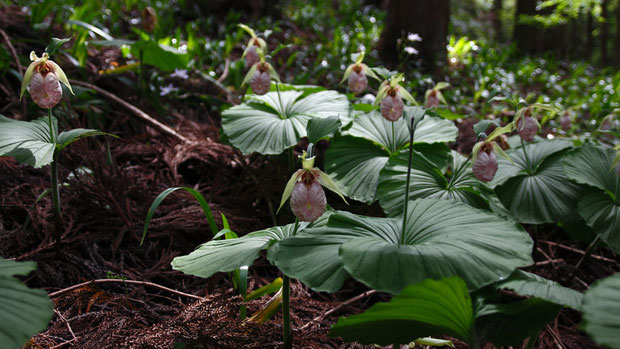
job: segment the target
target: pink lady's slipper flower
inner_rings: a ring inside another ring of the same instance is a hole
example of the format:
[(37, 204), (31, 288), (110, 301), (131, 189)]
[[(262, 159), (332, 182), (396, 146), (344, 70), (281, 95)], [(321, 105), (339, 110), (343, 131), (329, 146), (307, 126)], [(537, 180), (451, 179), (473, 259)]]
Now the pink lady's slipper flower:
[(346, 202), (346, 200), (334, 181), (326, 174), (317, 168), (313, 167), (315, 157), (306, 159), (307, 153), (303, 152), (302, 159), (303, 168), (295, 172), (291, 177), (287, 184), (283, 194), (279, 209), (281, 208), (289, 197), (292, 211), (296, 217), (303, 221), (312, 222), (319, 218), (325, 211), (326, 203), (325, 193), (322, 187), (323, 186), (331, 190), (337, 194)]
[(261, 62), (254, 64), (245, 77), (242, 86), (247, 84), (249, 82), (253, 92), (258, 95), (263, 95), (270, 91), (271, 84), (271, 79), (275, 80), (279, 82), (279, 78), (277, 73), (273, 67), (270, 63), (264, 61), (264, 58), (261, 57)]
[(349, 65), (345, 71), (343, 78), (340, 83), (342, 83), (348, 79), (348, 86), (351, 91), (355, 94), (361, 94), (366, 88), (368, 84), (367, 75), (375, 79), (379, 80), (378, 76), (369, 68), (366, 64), (362, 63), (365, 53), (364, 51), (360, 52), (355, 59), (355, 63)]
[(404, 74), (400, 73), (385, 81), (384, 81), (379, 88), (377, 96), (375, 100), (375, 105), (381, 103), (380, 108), (381, 115), (387, 120), (393, 122), (397, 121), (403, 114), (404, 108), (403, 98), (415, 105), (417, 104), (414, 98), (407, 92), (405, 88), (400, 85), (400, 82), (404, 81)]
[(62, 99), (62, 90), (60, 82), (67, 86), (73, 95), (73, 92), (65, 74), (59, 66), (51, 60), (46, 52), (40, 58), (36, 56), (34, 50), (30, 55), (32, 62), (25, 73), (21, 88), (20, 99), (25, 91), (29, 89), (31, 97), (39, 107), (49, 109), (55, 106)]

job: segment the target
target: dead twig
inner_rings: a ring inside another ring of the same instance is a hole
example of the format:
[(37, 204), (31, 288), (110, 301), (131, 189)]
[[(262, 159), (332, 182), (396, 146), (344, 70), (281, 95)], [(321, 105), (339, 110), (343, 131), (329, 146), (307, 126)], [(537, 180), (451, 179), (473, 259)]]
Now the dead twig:
[(13, 57), (16, 63), (18, 71), (20, 75), (23, 75), (23, 68), (20, 62), (19, 58), (15, 49), (11, 42), (10, 38), (9, 37), (4, 30), (0, 29), (0, 34), (3, 38)]
[(121, 105), (130, 111), (140, 119), (161, 132), (165, 133), (176, 138), (184, 143), (191, 144), (192, 141), (171, 128), (150, 116), (143, 111), (113, 94), (99, 87), (89, 83), (75, 80), (69, 80), (71, 84), (88, 88), (93, 90), (107, 98)]
[(156, 288), (178, 295), (198, 300), (207, 300), (207, 298), (202, 297), (191, 294), (186, 293), (179, 291), (160, 285), (151, 282), (135, 280), (109, 279), (96, 279), (71, 286), (67, 288), (47, 294), (51, 298), (57, 297), (62, 294), (79, 288), (93, 284), (114, 283), (134, 284), (135, 285), (148, 286)]
[(230, 60), (228, 57), (225, 62), (225, 65), (224, 70), (221, 76), (216, 80), (221, 83), (222, 82), (225, 80), (229, 73)]
[[(582, 255), (586, 255), (586, 251), (585, 251), (558, 243), (550, 241), (542, 240), (538, 240), (539, 243), (542, 243), (553, 246)], [(601, 256), (592, 254), (590, 257), (598, 260), (616, 264), (619, 264), (616, 260)]]
[(68, 330), (72, 336), (72, 341), (77, 339), (75, 338), (77, 338), (74, 333), (69, 323), (65, 317), (59, 312), (55, 309), (54, 310), (54, 311), (59, 318), (65, 323), (68, 329)]
[(301, 332), (302, 331), (309, 327), (313, 323), (322, 321), (326, 317), (346, 306), (369, 296), (376, 293), (376, 290), (369, 290), (344, 302), (340, 304), (334, 308), (316, 317), (300, 328)]

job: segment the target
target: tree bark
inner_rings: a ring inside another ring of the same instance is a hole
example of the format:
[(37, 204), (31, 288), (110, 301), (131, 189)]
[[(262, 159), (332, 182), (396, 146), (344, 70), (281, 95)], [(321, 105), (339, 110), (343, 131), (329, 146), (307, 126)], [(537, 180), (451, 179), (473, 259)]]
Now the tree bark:
[(425, 67), (435, 73), (446, 64), (446, 50), (449, 19), (449, 0), (388, 0), (387, 14), (383, 31), (378, 46), (380, 57), (388, 66), (394, 66), (398, 63), (399, 55), (405, 47), (408, 33), (416, 33), (422, 37), (422, 42), (416, 42), (415, 47), (419, 52), (419, 56), (422, 60)]
[(496, 40), (500, 42), (502, 41), (502, 29), (501, 16), (503, 4), (502, 6), (502, 0), (494, 0), (493, 7), (493, 12), (494, 16), (493, 19), (493, 23), (495, 34)]
[(601, 0), (601, 16), (603, 20), (601, 23), (600, 46), (601, 50), (601, 65), (606, 66), (608, 63), (608, 54), (607, 45), (609, 37), (609, 27), (608, 20), (609, 22), (608, 9), (608, 0)]
[(537, 0), (517, 0), (516, 4), (515, 23), (513, 38), (519, 50), (526, 53), (536, 53), (541, 50), (538, 42), (541, 38), (540, 31), (541, 29), (535, 26), (520, 23), (519, 18), (522, 15), (536, 15), (536, 6)]
[(614, 53), (615, 63), (616, 65), (620, 65), (620, 1), (616, 6), (616, 27), (615, 38)]

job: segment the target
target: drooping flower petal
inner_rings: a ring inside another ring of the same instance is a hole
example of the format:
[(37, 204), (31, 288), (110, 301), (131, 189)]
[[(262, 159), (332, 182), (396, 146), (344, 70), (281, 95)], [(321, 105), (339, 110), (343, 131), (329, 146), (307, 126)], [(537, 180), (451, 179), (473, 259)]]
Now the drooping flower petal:
[(394, 96), (388, 95), (381, 101), (381, 108), (380, 106), (381, 115), (386, 119), (392, 122), (398, 120), (402, 116), (404, 108), (404, 104), (402, 98), (397, 92)]
[(517, 121), (517, 131), (521, 138), (525, 141), (530, 142), (534, 141), (534, 137), (538, 130), (538, 125), (536, 121), (530, 116), (525, 116), (527, 117), (522, 118)]
[(324, 191), (320, 184), (316, 180), (311, 183), (306, 185), (304, 182), (297, 182), (294, 187), (290, 198), (291, 208), (296, 217), (303, 221), (309, 222), (313, 222), (324, 213), (326, 205), (326, 199)]
[(271, 78), (268, 72), (264, 71), (256, 70), (251, 78), (250, 85), (254, 93), (258, 95), (262, 95), (266, 94), (269, 90), (271, 85)]
[(361, 69), (359, 73), (354, 70), (351, 73), (348, 79), (348, 84), (349, 88), (353, 93), (358, 94), (362, 93), (366, 88), (368, 83), (367, 78), (363, 71)]
[(259, 62), (260, 61), (260, 57), (257, 51), (257, 45), (253, 45), (248, 48), (248, 49), (245, 54), (245, 64), (246, 68), (250, 67)]
[(30, 93), (33, 100), (39, 107), (47, 109), (52, 108), (62, 99), (62, 89), (58, 78), (55, 73), (51, 72), (47, 73), (44, 78), (40, 72), (35, 72), (30, 83)]
[(494, 152), (487, 152), (483, 150), (478, 153), (474, 164), (472, 168), (473, 173), (478, 180), (482, 181), (487, 182), (492, 180), (498, 168), (497, 160)]

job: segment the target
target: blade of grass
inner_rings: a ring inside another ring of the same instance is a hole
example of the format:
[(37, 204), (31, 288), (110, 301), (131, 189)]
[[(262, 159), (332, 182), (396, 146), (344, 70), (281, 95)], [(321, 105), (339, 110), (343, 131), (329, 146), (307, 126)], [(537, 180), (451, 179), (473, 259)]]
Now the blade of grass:
[(217, 234), (218, 230), (214, 218), (206, 200), (202, 194), (192, 188), (186, 187), (173, 187), (165, 190), (156, 197), (148, 211), (143, 230), (143, 234), (141, 240), (140, 245), (142, 245), (146, 236), (150, 222), (156, 210), (161, 203), (167, 196), (176, 191), (180, 189), (184, 190), (188, 192), (193, 195), (200, 205), (206, 218), (208, 222), (213, 236)]

